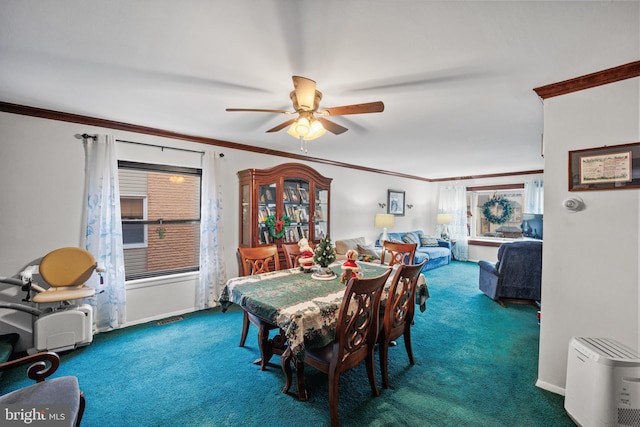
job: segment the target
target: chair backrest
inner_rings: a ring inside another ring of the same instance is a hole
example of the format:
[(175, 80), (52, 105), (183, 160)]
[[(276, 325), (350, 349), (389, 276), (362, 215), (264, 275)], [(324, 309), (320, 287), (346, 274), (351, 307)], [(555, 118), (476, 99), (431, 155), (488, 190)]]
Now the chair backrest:
[[(300, 248), (298, 243), (283, 243), (282, 247), (284, 254), (287, 268), (293, 268), (298, 267), (298, 260), (301, 254)], [(309, 245), (313, 250), (313, 245), (309, 241)]]
[[(498, 281), (500, 289), (499, 294), (504, 297), (519, 298), (540, 299), (542, 264), (542, 255), (543, 241), (528, 240), (524, 241), (503, 243), (498, 250), (498, 261), (496, 266), (498, 273)], [(518, 289), (517, 291), (508, 291), (516, 294), (504, 294), (503, 287)]]
[(364, 360), (370, 350), (372, 351), (377, 339), (379, 328), (379, 317), (380, 301), (384, 286), (391, 272), (390, 269), (380, 276), (366, 279), (354, 277), (348, 283), (338, 316), (335, 342), (339, 349), (333, 352), (334, 362), (345, 367), (344, 369), (338, 368), (338, 372), (349, 369)]
[(398, 267), (389, 288), (387, 299), (385, 305), (383, 324), (388, 339), (392, 340), (397, 338), (403, 334), (405, 325), (413, 321), (415, 306), (415, 295), (418, 279), (422, 269), (427, 260), (425, 259), (419, 264), (415, 264), (411, 265), (403, 264)]
[(243, 276), (254, 275), (278, 270), (280, 269), (277, 245), (269, 245), (251, 248), (245, 247), (238, 247), (238, 257), (242, 267), (241, 272)]
[(91, 253), (83, 249), (75, 247), (64, 247), (52, 251), (45, 255), (40, 262), (39, 267), (39, 273), (48, 284), (53, 287), (58, 287), (79, 286), (84, 284), (91, 276), (93, 272), (97, 267), (97, 263)]
[(412, 264), (414, 259), (415, 252), (417, 247), (417, 243), (400, 243), (387, 241), (383, 241), (383, 248), (381, 256), (381, 264), (385, 264), (386, 259), (389, 258), (388, 265), (392, 266), (396, 264)]

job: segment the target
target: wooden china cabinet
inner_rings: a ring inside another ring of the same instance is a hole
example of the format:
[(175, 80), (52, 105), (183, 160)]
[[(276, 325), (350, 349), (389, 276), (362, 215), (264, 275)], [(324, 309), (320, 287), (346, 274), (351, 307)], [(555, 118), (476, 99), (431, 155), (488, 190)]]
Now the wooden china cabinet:
[[(267, 169), (246, 169), (238, 172), (240, 187), (240, 247), (254, 247), (276, 243), (280, 249), (282, 243), (295, 242), (304, 237), (315, 243), (329, 234), (330, 220), (330, 187), (332, 179), (325, 177), (306, 165), (294, 163), (288, 163)], [(282, 254), (279, 260), (284, 261)]]

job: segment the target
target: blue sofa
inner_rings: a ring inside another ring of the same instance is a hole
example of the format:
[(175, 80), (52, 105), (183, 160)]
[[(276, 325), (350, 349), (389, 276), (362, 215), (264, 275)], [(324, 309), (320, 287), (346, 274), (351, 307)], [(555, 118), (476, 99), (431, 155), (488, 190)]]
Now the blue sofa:
[[(425, 235), (421, 229), (409, 232), (399, 232), (387, 233), (389, 241), (404, 243), (416, 243), (417, 247), (414, 259), (414, 264), (421, 263), (425, 258), (429, 258), (422, 270), (423, 272), (429, 270), (449, 264), (452, 258), (451, 242), (446, 240), (438, 239), (434, 237)], [(376, 247), (382, 249), (382, 243), (380, 240), (383, 234), (380, 234), (376, 243)]]
[(542, 249), (543, 241), (535, 240), (522, 240), (524, 241), (506, 242), (499, 247), (497, 256), (498, 260), (496, 264), (481, 259), (478, 264), (480, 269), (479, 280), (479, 289), (492, 299), (499, 302), (503, 299), (512, 299), (536, 301), (540, 301), (541, 295)]

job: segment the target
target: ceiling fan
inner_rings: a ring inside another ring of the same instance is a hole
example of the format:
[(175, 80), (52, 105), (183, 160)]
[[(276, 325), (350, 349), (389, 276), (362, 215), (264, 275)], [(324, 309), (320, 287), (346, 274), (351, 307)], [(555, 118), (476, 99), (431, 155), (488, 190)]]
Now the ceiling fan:
[(294, 90), (290, 92), (290, 96), (294, 111), (274, 109), (227, 108), (226, 111), (233, 112), (261, 112), (291, 114), (298, 114), (297, 118), (288, 120), (265, 132), (277, 132), (289, 126), (288, 134), (300, 139), (302, 148), (302, 142), (314, 139), (324, 134), (327, 130), (337, 135), (347, 132), (347, 128), (325, 118), (324, 116), (335, 116), (381, 112), (385, 109), (382, 101), (319, 109), (319, 104), (323, 94), (316, 89), (316, 81), (307, 78), (298, 76), (292, 76)]

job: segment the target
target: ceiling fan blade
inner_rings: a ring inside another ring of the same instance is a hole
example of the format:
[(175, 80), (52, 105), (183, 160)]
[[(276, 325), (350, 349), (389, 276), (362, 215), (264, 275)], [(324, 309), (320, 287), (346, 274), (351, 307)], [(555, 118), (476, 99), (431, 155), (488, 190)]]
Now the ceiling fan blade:
[(375, 102), (335, 107), (323, 109), (317, 113), (319, 114), (324, 115), (334, 116), (354, 114), (373, 113), (380, 112), (384, 111), (384, 104), (380, 101)]
[(296, 119), (290, 119), (278, 125), (273, 128), (266, 131), (267, 132), (276, 132), (281, 130), (285, 128), (290, 125), (296, 121)]
[(321, 123), (325, 129), (337, 135), (341, 134), (347, 131), (348, 130), (347, 128), (321, 117), (317, 117), (316, 119), (321, 122)]
[(229, 112), (260, 112), (279, 113), (288, 114), (292, 114), (294, 113), (287, 110), (275, 109), (260, 109), (238, 108), (227, 108), (226, 111)]
[(304, 110), (313, 111), (314, 107), (314, 103), (316, 92), (316, 81), (304, 77), (296, 76), (292, 76), (293, 83), (294, 85), (294, 89), (299, 107)]

